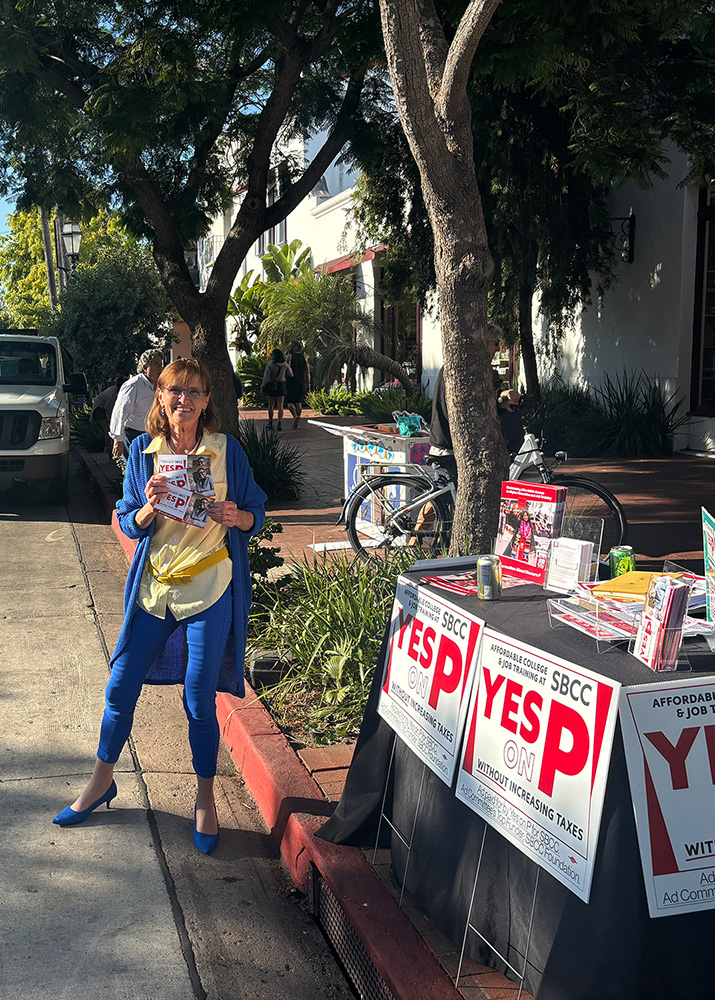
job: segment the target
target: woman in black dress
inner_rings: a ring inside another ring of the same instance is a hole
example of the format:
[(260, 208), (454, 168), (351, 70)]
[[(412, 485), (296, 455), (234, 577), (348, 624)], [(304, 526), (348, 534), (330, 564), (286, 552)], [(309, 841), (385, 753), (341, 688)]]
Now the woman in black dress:
[(271, 358), (264, 370), (261, 389), (268, 401), (268, 414), (269, 428), (273, 427), (274, 408), (277, 408), (278, 421), (277, 426), (278, 432), (282, 431), (282, 423), (284, 400), (286, 393), (286, 378), (292, 375), (292, 371), (283, 354), (279, 349), (274, 349), (271, 354)]
[(289, 344), (286, 359), (292, 371), (292, 375), (286, 378), (286, 405), (294, 417), (293, 430), (298, 428), (306, 395), (310, 389), (310, 368), (308, 360), (299, 341), (294, 340)]

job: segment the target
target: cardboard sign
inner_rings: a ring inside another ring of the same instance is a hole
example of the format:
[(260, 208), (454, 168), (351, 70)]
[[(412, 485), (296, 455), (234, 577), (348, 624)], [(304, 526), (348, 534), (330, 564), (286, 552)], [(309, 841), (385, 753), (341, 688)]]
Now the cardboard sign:
[(715, 721), (715, 677), (706, 677), (667, 683), (660, 682), (624, 689), (620, 707), (621, 722), (649, 912), (652, 917), (715, 908)]
[(588, 902), (621, 684), (487, 628), (483, 630), (481, 664), (468, 712), (463, 750), (456, 786), (456, 795), (502, 835), (582, 899)]
[(451, 784), (455, 769), (461, 734), (476, 667), (478, 647), (484, 623), (449, 602), (400, 576), (398, 580), (390, 627), (390, 635), (378, 713), (421, 760), (447, 784)]

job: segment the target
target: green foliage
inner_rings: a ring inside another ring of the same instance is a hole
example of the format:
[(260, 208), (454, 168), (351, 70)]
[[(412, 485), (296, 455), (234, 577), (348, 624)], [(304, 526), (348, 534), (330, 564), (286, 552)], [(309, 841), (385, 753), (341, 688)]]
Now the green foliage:
[(306, 405), (321, 415), (356, 415), (362, 412), (360, 406), (362, 394), (352, 392), (343, 386), (334, 386), (327, 390), (321, 389), (309, 392), (306, 397)]
[(71, 406), (69, 415), (72, 443), (85, 448), (88, 452), (99, 453), (104, 452), (105, 444), (104, 435), (100, 426), (90, 420), (91, 406), (87, 401), (79, 404), (75, 403)]
[(431, 399), (421, 390), (408, 395), (402, 389), (391, 388), (370, 393), (361, 394), (359, 401), (360, 411), (371, 420), (382, 422), (391, 422), (393, 411), (404, 411), (421, 415), (429, 422), (431, 415)]
[(614, 456), (636, 458), (666, 454), (672, 450), (673, 435), (687, 418), (682, 401), (677, 394), (667, 395), (658, 383), (643, 372), (624, 372), (614, 377), (606, 375), (599, 387), (572, 386), (564, 382), (560, 375), (556, 375), (542, 386), (542, 399), (527, 415), (529, 426), (545, 437), (548, 451), (564, 449), (578, 456)]
[(250, 642), (252, 647), (275, 648), (283, 655), (291, 654), (293, 666), (287, 678), (266, 695), (279, 722), (290, 716), (295, 701), (309, 691), (313, 696), (312, 703), (300, 720), (316, 743), (327, 743), (356, 735), (361, 721), (384, 630), (389, 617), (397, 576), (408, 568), (417, 554), (404, 549), (380, 560), (363, 561), (321, 556), (296, 564), (289, 582), (266, 609), (267, 594), (250, 616)]
[(78, 369), (85, 372), (90, 385), (104, 385), (135, 373), (138, 356), (149, 347), (171, 339), (166, 296), (148, 249), (135, 245), (117, 249), (100, 251), (95, 264), (80, 267), (61, 297), (60, 309), (43, 328), (43, 333), (58, 336), (73, 356)]
[(302, 240), (296, 239), (289, 244), (284, 244), (280, 247), (270, 243), (261, 258), (264, 267), (266, 283), (279, 283), (309, 277), (312, 272), (312, 252), (309, 246), (302, 249)]
[(280, 547), (261, 544), (273, 540), (274, 536), (283, 532), (283, 525), (272, 518), (267, 517), (262, 528), (249, 539), (248, 546), (248, 554), (251, 577), (255, 586), (266, 586), (268, 582), (268, 574), (270, 570), (280, 567), (284, 564), (284, 559), (279, 555)]
[(313, 383), (328, 385), (341, 376), (343, 367), (348, 366), (347, 380), (354, 389), (357, 368), (374, 368), (388, 372), (401, 382), (409, 384), (408, 374), (400, 363), (373, 350), (364, 340), (374, 340), (375, 325), (358, 300), (351, 278), (336, 274), (310, 274), (293, 281), (267, 285), (263, 300), (266, 316), (261, 325), (260, 341), (265, 345), (284, 347), (294, 338), (302, 342), (307, 353), (316, 359)]
[(236, 370), (243, 383), (244, 389), (244, 395), (241, 401), (241, 405), (246, 407), (265, 406), (265, 399), (261, 392), (261, 386), (264, 370), (268, 360), (265, 356), (248, 355), (239, 359), (236, 365)]
[(43, 249), (39, 208), (15, 213), (8, 216), (9, 233), (0, 237), (0, 284), (3, 290), (4, 306), (8, 314), (9, 326), (13, 328), (28, 329), (40, 327), (49, 312), (50, 303)]
[(265, 426), (259, 435), (255, 421), (243, 419), (239, 421), (238, 439), (246, 454), (256, 483), (263, 489), (270, 501), (282, 499), (294, 500), (299, 498), (304, 478), (298, 450), (275, 431)]

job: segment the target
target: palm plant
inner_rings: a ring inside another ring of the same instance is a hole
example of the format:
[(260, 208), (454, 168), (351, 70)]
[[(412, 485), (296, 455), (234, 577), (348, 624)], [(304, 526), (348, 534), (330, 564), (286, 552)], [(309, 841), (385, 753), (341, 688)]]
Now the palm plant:
[(408, 394), (412, 391), (408, 373), (400, 363), (360, 342), (360, 335), (374, 335), (375, 325), (371, 317), (366, 314), (356, 296), (351, 279), (333, 274), (310, 274), (291, 281), (268, 285), (264, 294), (265, 318), (261, 325), (260, 339), (267, 345), (284, 346), (294, 338), (302, 341), (308, 353), (317, 357), (319, 379), (326, 385), (340, 376), (343, 367), (347, 366), (349, 382), (354, 386), (356, 367), (373, 368), (386, 372), (399, 381)]

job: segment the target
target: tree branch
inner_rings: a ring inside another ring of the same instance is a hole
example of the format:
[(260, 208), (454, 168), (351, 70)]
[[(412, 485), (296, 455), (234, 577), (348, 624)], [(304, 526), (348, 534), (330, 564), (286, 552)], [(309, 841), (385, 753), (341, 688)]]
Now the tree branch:
[(447, 121), (455, 120), (462, 115), (467, 101), (466, 92), (471, 65), (479, 43), (498, 5), (501, 0), (472, 0), (461, 19), (447, 56), (442, 85), (437, 102), (437, 107), (440, 117)]
[(433, 0), (417, 0), (419, 27), (419, 36), (427, 72), (428, 84), (431, 95), (434, 100), (441, 89), (444, 70), (447, 59), (449, 48), (444, 32), (435, 8)]
[(345, 142), (345, 131), (358, 106), (364, 80), (364, 74), (350, 80), (334, 127), (323, 145), (304, 172), (274, 204), (266, 208), (264, 219), (265, 229), (271, 228), (287, 216), (316, 185), (325, 171), (340, 152)]

